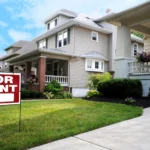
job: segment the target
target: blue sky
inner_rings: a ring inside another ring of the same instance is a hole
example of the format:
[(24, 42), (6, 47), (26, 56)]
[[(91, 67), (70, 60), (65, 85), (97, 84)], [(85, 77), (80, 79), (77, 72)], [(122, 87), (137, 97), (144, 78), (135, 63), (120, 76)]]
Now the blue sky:
[(43, 25), (43, 20), (51, 14), (58, 10), (62, 8), (68, 9), (74, 11), (78, 13), (81, 13), (89, 15), (93, 17), (100, 17), (104, 15), (107, 8), (109, 8), (114, 12), (118, 12), (128, 8), (139, 4), (148, 1), (146, 0), (122, 0), (124, 1), (118, 0), (0, 0), (0, 56), (4, 55), (5, 54), (4, 49), (5, 48), (9, 46), (15, 42), (19, 40), (30, 40), (44, 32), (45, 28), (44, 23)]

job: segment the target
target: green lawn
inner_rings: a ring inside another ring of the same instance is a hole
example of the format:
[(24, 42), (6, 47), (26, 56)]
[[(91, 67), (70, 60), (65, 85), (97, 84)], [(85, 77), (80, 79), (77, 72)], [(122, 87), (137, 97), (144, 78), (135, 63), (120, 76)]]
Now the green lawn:
[(17, 150), (30, 148), (39, 145), (56, 140), (74, 135), (94, 129), (115, 123), (121, 121), (133, 118), (141, 115), (143, 111), (142, 108), (128, 106), (121, 104), (117, 104), (98, 102), (87, 101), (79, 99), (75, 99), (71, 100), (53, 100), (31, 101), (22, 101), (22, 119), (21, 132), (13, 132), (18, 130), (18, 119), (19, 105), (4, 106), (0, 106), (0, 134), (5, 134), (2, 136), (0, 136), (0, 149), (5, 150)]

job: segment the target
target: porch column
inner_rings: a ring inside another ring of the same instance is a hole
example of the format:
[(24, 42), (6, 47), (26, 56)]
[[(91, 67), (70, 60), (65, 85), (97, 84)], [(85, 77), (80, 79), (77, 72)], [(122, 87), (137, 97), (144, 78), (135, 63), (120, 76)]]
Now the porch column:
[(117, 35), (117, 44), (115, 60), (115, 77), (127, 78), (128, 77), (129, 69), (128, 63), (131, 59), (131, 43), (130, 30), (127, 26), (123, 25), (119, 27), (118, 26)]
[(46, 65), (46, 57), (43, 56), (42, 58), (42, 56), (38, 58), (38, 75), (39, 89), (40, 92), (44, 92), (45, 83), (45, 79)]
[(13, 65), (9, 65), (9, 72), (13, 73), (14, 71), (14, 66)]
[(32, 62), (28, 61), (27, 61), (25, 65), (25, 69), (26, 77), (29, 78), (31, 76), (31, 72)]

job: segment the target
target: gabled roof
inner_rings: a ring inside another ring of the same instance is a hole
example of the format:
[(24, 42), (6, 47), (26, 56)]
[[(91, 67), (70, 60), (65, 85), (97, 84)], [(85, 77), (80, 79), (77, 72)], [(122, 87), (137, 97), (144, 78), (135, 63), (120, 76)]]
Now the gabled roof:
[(29, 43), (29, 41), (21, 40), (18, 41), (10, 46), (6, 48), (5, 47), (5, 51), (6, 51), (11, 48), (13, 47), (17, 47), (20, 48), (24, 46)]
[(101, 59), (107, 61), (109, 60), (100, 53), (95, 51), (91, 51), (91, 52), (86, 53), (82, 55), (81, 56), (81, 57), (88, 58), (94, 58)]
[(73, 18), (76, 17), (77, 17), (78, 14), (72, 11), (66, 9), (62, 9), (60, 10), (46, 18), (44, 21), (44, 23), (45, 23), (54, 18), (58, 16), (58, 15), (62, 15)]

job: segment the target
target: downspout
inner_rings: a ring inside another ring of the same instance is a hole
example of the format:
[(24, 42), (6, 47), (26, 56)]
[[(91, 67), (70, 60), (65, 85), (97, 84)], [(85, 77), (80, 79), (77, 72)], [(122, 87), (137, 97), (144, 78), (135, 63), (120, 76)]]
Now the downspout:
[[(68, 61), (68, 81), (69, 93), (71, 93), (70, 80), (70, 61), (73, 57), (73, 55), (72, 55)], [(75, 53), (75, 26), (73, 26), (73, 54), (76, 54)]]

